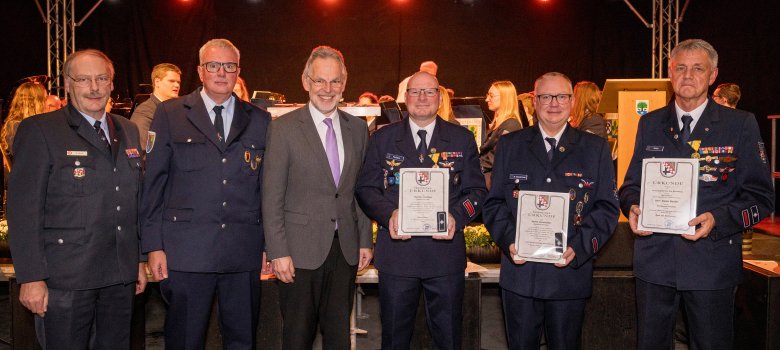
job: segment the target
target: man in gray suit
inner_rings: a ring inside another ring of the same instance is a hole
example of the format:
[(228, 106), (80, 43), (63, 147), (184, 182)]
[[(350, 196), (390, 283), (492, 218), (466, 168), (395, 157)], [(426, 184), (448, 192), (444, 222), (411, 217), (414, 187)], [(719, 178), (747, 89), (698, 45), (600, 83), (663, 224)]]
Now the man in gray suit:
[(178, 97), (181, 80), (181, 70), (176, 65), (169, 63), (161, 63), (154, 67), (151, 74), (153, 89), (151, 96), (145, 101), (138, 105), (129, 120), (136, 124), (139, 130), (140, 142), (141, 147), (147, 149), (152, 148), (147, 146), (148, 131), (157, 107), (163, 101)]
[(318, 323), (323, 335), (323, 349), (345, 349), (350, 347), (350, 316), (356, 271), (365, 268), (372, 258), (370, 222), (359, 208), (355, 198), (355, 184), (367, 147), (367, 125), (362, 120), (336, 109), (345, 87), (347, 75), (343, 57), (337, 49), (321, 45), (312, 51), (301, 77), (304, 89), (309, 92), (310, 102), (305, 106), (275, 120), (269, 128), (267, 149), (263, 175), (263, 192), (262, 205), (267, 254), (280, 281), (280, 301), (283, 320), (283, 349), (311, 349)]

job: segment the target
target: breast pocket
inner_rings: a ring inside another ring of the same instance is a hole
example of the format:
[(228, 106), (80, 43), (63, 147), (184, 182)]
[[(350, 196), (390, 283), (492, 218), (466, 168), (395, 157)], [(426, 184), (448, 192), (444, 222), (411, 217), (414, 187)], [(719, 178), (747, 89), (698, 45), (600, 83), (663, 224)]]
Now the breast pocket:
[(98, 179), (95, 158), (77, 158), (75, 159), (68, 159), (66, 163), (60, 166), (57, 178), (60, 180), (49, 184), (51, 188), (56, 189), (60, 192), (68, 196), (74, 196), (78, 197), (91, 195), (98, 190)]
[(194, 135), (190, 136), (184, 136), (173, 138), (174, 152), (174, 161), (177, 167), (183, 171), (196, 171), (205, 167), (206, 140), (205, 136), (201, 135)]
[(242, 140), (243, 153), (242, 172), (247, 175), (252, 176), (259, 176), (259, 170), (262, 164), (264, 155), (264, 150), (259, 142), (255, 140), (248, 140)]

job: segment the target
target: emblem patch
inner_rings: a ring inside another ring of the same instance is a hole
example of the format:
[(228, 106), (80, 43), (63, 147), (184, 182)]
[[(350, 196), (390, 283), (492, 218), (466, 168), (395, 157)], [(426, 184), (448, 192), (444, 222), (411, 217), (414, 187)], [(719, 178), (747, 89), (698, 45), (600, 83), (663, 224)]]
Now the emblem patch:
[(536, 198), (535, 204), (536, 208), (540, 210), (544, 210), (548, 209), (550, 205), (549, 200), (549, 195), (537, 195)]
[(84, 167), (76, 167), (78, 168), (74, 168), (73, 174), (74, 178), (80, 179), (85, 177), (86, 174), (85, 169)]
[(427, 186), (430, 182), (430, 172), (428, 171), (418, 171), (416, 174), (416, 183), (421, 186)]
[(136, 148), (132, 148), (130, 149), (126, 149), (125, 151), (128, 158), (131, 159), (140, 158), (140, 156), (139, 152)]
[(665, 177), (669, 178), (675, 176), (677, 171), (677, 164), (674, 162), (662, 162), (661, 167), (661, 174)]
[(147, 154), (152, 152), (155, 143), (156, 137), (156, 132), (152, 131), (148, 131), (148, 135), (147, 142), (145, 149)]
[(643, 116), (648, 113), (649, 109), (649, 100), (635, 100), (635, 108), (636, 112), (640, 117)]

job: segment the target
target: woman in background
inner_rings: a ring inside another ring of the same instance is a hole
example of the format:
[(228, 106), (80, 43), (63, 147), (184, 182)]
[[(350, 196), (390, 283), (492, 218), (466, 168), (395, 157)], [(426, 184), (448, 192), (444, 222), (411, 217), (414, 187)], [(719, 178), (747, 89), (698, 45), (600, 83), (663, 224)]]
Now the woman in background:
[(11, 148), (16, 131), (21, 121), (25, 118), (45, 112), (47, 95), (45, 88), (40, 84), (31, 82), (27, 82), (20, 85), (17, 89), (11, 101), (9, 111), (0, 134), (0, 149), (2, 152), (5, 172), (6, 176), (10, 171), (12, 161)]
[(444, 119), (444, 120), (457, 125), (460, 125), (456, 119), (452, 109), (451, 101), (450, 96), (446, 88), (440, 85), (438, 88), (439, 92), (440, 102), (437, 114)]
[(235, 85), (234, 86), (233, 91), (239, 99), (244, 100), (242, 101), (250, 102), (250, 98), (245, 82), (241, 77), (237, 77), (237, 80)]
[(574, 102), (572, 106), (570, 125), (582, 131), (588, 132), (607, 139), (606, 122), (603, 115), (596, 113), (601, 97), (601, 93), (598, 87), (595, 83), (588, 81), (583, 81), (576, 84), (573, 91), (573, 98)]
[(500, 137), (507, 133), (519, 130), (523, 127), (520, 117), (517, 93), (514, 85), (509, 81), (496, 81), (491, 86), (485, 99), (489, 110), (494, 112), (494, 118), (492, 122), (489, 126), (487, 136), (479, 151), (480, 157), (480, 164), (489, 190), (491, 186), (491, 174), (495, 152), (495, 148)]

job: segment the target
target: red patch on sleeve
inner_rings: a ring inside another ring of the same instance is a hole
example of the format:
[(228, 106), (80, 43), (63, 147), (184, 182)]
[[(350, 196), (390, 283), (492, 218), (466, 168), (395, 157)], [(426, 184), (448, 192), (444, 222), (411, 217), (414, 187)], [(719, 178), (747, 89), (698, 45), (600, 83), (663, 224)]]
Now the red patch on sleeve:
[(475, 214), (475, 210), (474, 207), (471, 202), (467, 199), (462, 203), (467, 212), (469, 216), (470, 217), (474, 215)]

